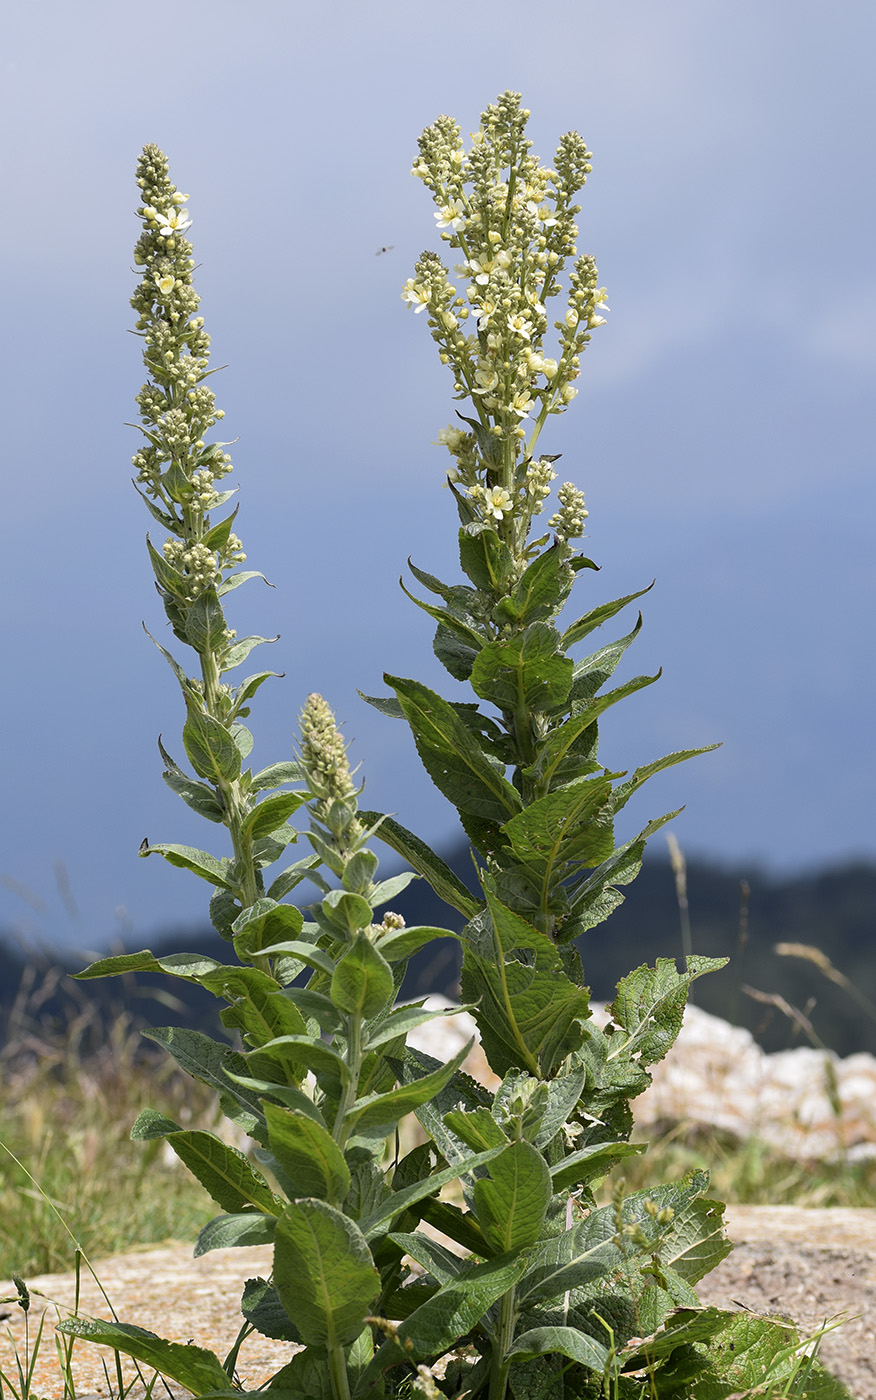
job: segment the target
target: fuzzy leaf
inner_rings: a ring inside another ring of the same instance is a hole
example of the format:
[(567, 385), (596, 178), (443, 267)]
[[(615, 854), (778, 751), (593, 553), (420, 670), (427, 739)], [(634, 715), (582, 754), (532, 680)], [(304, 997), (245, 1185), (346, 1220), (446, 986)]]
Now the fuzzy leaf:
[(218, 823), (225, 823), (225, 812), (212, 788), (176, 772), (166, 771), (161, 775), (169, 788), (182, 798), (190, 808), (208, 820)]
[(294, 1198), (312, 1197), (333, 1202), (343, 1201), (350, 1187), (350, 1172), (340, 1148), (325, 1128), (305, 1114), (289, 1111), (266, 1102), (264, 1108), (268, 1129), (269, 1147), (282, 1174), (278, 1179), (286, 1192)]
[[(527, 624), (543, 618), (554, 617), (558, 614), (570, 592), (574, 579), (574, 572), (566, 562), (564, 548), (557, 544), (552, 544), (532, 561), (510, 594), (500, 599), (496, 611), (502, 618)], [(562, 645), (564, 650), (568, 645), (564, 638)]]
[[(220, 671), (224, 674), (240, 665), (255, 647), (264, 644), (272, 644), (279, 640), (279, 635), (272, 637), (266, 637), (258, 635), (251, 635), (232, 642), (222, 650), (220, 658)], [(273, 673), (267, 672), (262, 674), (264, 678)]]
[(559, 1326), (546, 1326), (529, 1330), (517, 1338), (507, 1354), (512, 1361), (525, 1361), (549, 1354), (558, 1353), (589, 1369), (602, 1373), (605, 1369), (609, 1355), (607, 1349), (586, 1333), (574, 1328)]
[(641, 966), (619, 982), (615, 999), (608, 1008), (613, 1024), (621, 1030), (611, 1037), (612, 1047), (609, 1051), (609, 1061), (622, 1051), (629, 1053), (634, 1049), (640, 1064), (647, 1066), (661, 1060), (672, 1046), (681, 1028), (684, 1009), (691, 983), (702, 975), (726, 966), (728, 958), (710, 958), (693, 955), (688, 960), (688, 970), (683, 974), (678, 972), (674, 960), (665, 958), (657, 959), (655, 969)]
[[(436, 1172), (397, 1191), (365, 1220), (360, 1222), (363, 1233), (370, 1238), (403, 1212), (437, 1194), (441, 1188), (465, 1174), (470, 1174), (491, 1161), (504, 1149), (504, 1145), (478, 1154), (464, 1156), (452, 1165), (440, 1171)], [(472, 1215), (470, 1220), (475, 1229), (475, 1239), (482, 1241), (481, 1233)]]
[(297, 1328), (283, 1307), (276, 1289), (263, 1278), (251, 1278), (246, 1280), (241, 1301), (241, 1311), (245, 1319), (262, 1335), (277, 1340), (299, 1343), (301, 1339)]
[(654, 585), (654, 581), (647, 587), (591, 610), (568, 627), (563, 634), (563, 646), (567, 648), (580, 640), (615, 615), (632, 601), (650, 591)]
[(569, 695), (574, 667), (573, 660), (560, 654), (560, 637), (556, 629), (543, 622), (533, 624), (509, 639), (492, 641), (483, 647), (474, 664), (471, 676), (472, 687), (478, 695), (506, 713), (520, 713), (527, 710), (550, 711), (562, 705)]
[(459, 533), (459, 553), (461, 567), (479, 591), (489, 594), (504, 595), (513, 573), (514, 565), (510, 551), (494, 530), (487, 526), (479, 525), (461, 529)]
[(540, 1152), (527, 1141), (514, 1141), (489, 1166), (489, 1177), (480, 1178), (474, 1185), (474, 1200), (478, 1222), (487, 1242), (496, 1253), (501, 1254), (528, 1248), (539, 1238), (552, 1193), (550, 1172)]
[(505, 821), (522, 807), (521, 797), (496, 765), (487, 758), (475, 737), (459, 717), (453, 707), (434, 692), (416, 682), (386, 675), (385, 680), (396, 691), (406, 718), (413, 732), (419, 754), (431, 778), (448, 799), (461, 810), (489, 820)]
[(305, 794), (299, 792), (286, 794), (280, 793), (263, 800), (248, 816), (243, 825), (244, 834), (256, 838), (271, 834), (283, 825), (286, 821), (301, 805), (305, 798)]
[(75, 1337), (118, 1350), (175, 1381), (196, 1396), (228, 1390), (230, 1379), (218, 1358), (206, 1349), (190, 1344), (166, 1341), (150, 1331), (130, 1324), (114, 1323), (80, 1317), (70, 1317), (56, 1325), (56, 1330), (67, 1336)]
[(216, 858), (205, 852), (187, 846), (164, 843), (157, 843), (146, 847), (142, 847), (139, 853), (143, 857), (153, 854), (159, 854), (170, 864), (176, 867), (188, 870), (214, 885), (229, 889), (235, 889), (230, 877), (231, 861), (226, 858)]
[(722, 745), (712, 744), (701, 748), (678, 751), (636, 769), (631, 778), (613, 790), (612, 809), (616, 814), (648, 779), (655, 774), (688, 759), (714, 750)]
[(213, 782), (233, 781), (239, 776), (241, 769), (241, 754), (232, 736), (224, 726), (211, 717), (198, 711), (193, 705), (189, 703), (187, 719), (183, 729), (183, 742), (188, 758), (198, 776)]
[(547, 1239), (530, 1261), (519, 1287), (519, 1300), (528, 1307), (549, 1301), (590, 1282), (616, 1267), (622, 1256), (610, 1233), (606, 1231), (604, 1220), (591, 1217), (556, 1236)]
[(385, 1093), (370, 1094), (356, 1100), (349, 1110), (347, 1121), (352, 1132), (359, 1134), (372, 1133), (377, 1129), (387, 1133), (408, 1113), (413, 1111), (429, 1100), (444, 1087), (469, 1053), (473, 1043), (472, 1039), (444, 1065), (432, 1073)]
[(536, 874), (543, 899), (547, 898), (554, 884), (560, 880), (567, 865), (595, 866), (610, 855), (614, 846), (611, 804), (611, 781), (606, 777), (580, 779), (530, 804), (502, 827), (518, 860)]
[(385, 1008), (394, 996), (395, 986), (391, 967), (367, 936), (360, 932), (333, 969), (330, 995), (334, 1006), (347, 1014), (367, 1019), (376, 1015)]
[(288, 1203), (277, 1224), (274, 1260), (274, 1284), (287, 1313), (293, 1318), (307, 1346), (349, 1346), (359, 1335), (381, 1284), (364, 1236), (355, 1223), (321, 1200), (306, 1199)]
[(579, 702), (589, 700), (613, 673), (627, 649), (636, 638), (643, 624), (641, 614), (639, 614), (636, 624), (630, 633), (618, 640), (605, 646), (589, 656), (580, 660), (575, 664), (572, 691), (572, 701)]
[(369, 827), (380, 823), (378, 835), (382, 841), (398, 853), (420, 875), (425, 878), (435, 892), (441, 898), (468, 918), (472, 918), (483, 906), (442, 859), (433, 852), (430, 847), (392, 818), (373, 811), (359, 811), (359, 819)]
[(504, 1075), (509, 1069), (522, 1068), (539, 1077), (549, 1076), (570, 1051), (582, 1042), (583, 1030), (575, 1023), (589, 1016), (587, 990), (572, 983), (563, 971), (560, 956), (552, 941), (502, 904), (486, 889), (490, 915), (481, 915), (464, 929), (463, 998), (480, 1006), (477, 1016), (485, 1052), (495, 1073)]
[(143, 1032), (146, 1037), (155, 1041), (171, 1054), (183, 1070), (219, 1092), (221, 1105), (226, 1115), (252, 1135), (259, 1138), (263, 1116), (258, 1096), (232, 1083), (225, 1075), (226, 1069), (239, 1074), (246, 1074), (248, 1066), (243, 1056), (200, 1032), (184, 1027), (151, 1028)]
[(230, 1213), (240, 1212), (251, 1206), (270, 1214), (278, 1214), (278, 1204), (265, 1179), (255, 1172), (245, 1155), (208, 1132), (200, 1130), (186, 1130), (148, 1109), (140, 1114), (131, 1129), (131, 1140), (146, 1140), (158, 1137), (167, 1139), (176, 1154), (223, 1210)]
[(211, 586), (198, 595), (188, 610), (186, 618), (186, 636), (190, 645), (202, 656), (222, 649), (226, 640), (226, 622), (216, 589)]
[(216, 1217), (203, 1227), (197, 1238), (194, 1249), (194, 1257), (200, 1257), (213, 1250), (234, 1247), (245, 1247), (273, 1243), (278, 1219), (276, 1215), (250, 1211), (245, 1213), (228, 1214)]

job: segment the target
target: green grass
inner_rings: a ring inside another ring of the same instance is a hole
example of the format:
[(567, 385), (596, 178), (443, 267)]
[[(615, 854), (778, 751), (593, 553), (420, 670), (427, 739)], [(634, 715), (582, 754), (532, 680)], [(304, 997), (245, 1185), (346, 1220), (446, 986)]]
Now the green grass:
[(178, 1071), (166, 1055), (150, 1053), (126, 1013), (120, 1010), (108, 1038), (94, 1018), (83, 1021), (71, 996), (70, 1015), (48, 1023), (40, 1019), (40, 995), (45, 988), (33, 983), (19, 1000), (0, 1059), (0, 1274), (8, 1279), (13, 1272), (25, 1277), (70, 1270), (76, 1244), (89, 1259), (170, 1239), (190, 1241), (216, 1210), (213, 1202), (181, 1165), (166, 1160), (162, 1143), (131, 1143), (130, 1127), (142, 1107), (153, 1106), (186, 1126), (211, 1127), (216, 1120), (215, 1100), (207, 1089)]

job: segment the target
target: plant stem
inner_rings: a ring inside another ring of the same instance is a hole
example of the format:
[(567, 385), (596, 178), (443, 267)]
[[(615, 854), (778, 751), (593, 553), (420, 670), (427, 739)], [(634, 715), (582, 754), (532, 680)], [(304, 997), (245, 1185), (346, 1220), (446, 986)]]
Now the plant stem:
[(503, 1400), (506, 1394), (508, 1373), (510, 1366), (507, 1355), (513, 1339), (513, 1332), (516, 1319), (516, 1288), (512, 1287), (502, 1296), (499, 1306), (499, 1318), (493, 1345), (493, 1362), (491, 1367), (488, 1400)]

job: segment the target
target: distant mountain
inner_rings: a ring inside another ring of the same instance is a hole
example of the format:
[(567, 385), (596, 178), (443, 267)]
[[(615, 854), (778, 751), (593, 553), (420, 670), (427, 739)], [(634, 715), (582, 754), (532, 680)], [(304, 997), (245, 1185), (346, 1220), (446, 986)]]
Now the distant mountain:
[[(809, 1042), (778, 1007), (750, 998), (744, 986), (780, 999), (806, 1013), (817, 1038), (842, 1055), (876, 1048), (876, 1022), (865, 1006), (876, 1001), (876, 864), (857, 862), (790, 879), (775, 878), (757, 869), (728, 869), (709, 862), (691, 861), (687, 873), (692, 951), (710, 956), (730, 956), (730, 966), (695, 983), (693, 998), (702, 1008), (749, 1028), (769, 1051)], [(24, 1024), (22, 1014), (61, 1033), (66, 1020), (92, 1012), (92, 1038), (124, 1010), (142, 1024), (195, 1024), (221, 1035), (216, 1001), (201, 989), (150, 974), (76, 984), (63, 976), (61, 955), (26, 958), (0, 937), (0, 1044)], [(680, 958), (682, 947), (674, 878), (668, 861), (647, 861), (638, 879), (626, 889), (626, 900), (608, 921), (579, 942), (585, 970), (595, 1000), (611, 1000), (617, 980), (633, 968), (662, 956)], [(449, 939), (432, 943), (411, 961), (404, 991), (411, 999), (432, 992), (457, 994), (460, 945)], [(391, 904), (408, 922), (460, 930), (462, 919), (418, 879)], [(172, 930), (152, 942), (153, 952), (193, 951), (232, 962), (233, 950), (208, 927), (201, 935), (178, 938)], [(848, 979), (852, 992), (832, 980), (814, 962), (775, 953), (776, 944), (808, 945), (821, 951), (837, 975)], [(475, 883), (468, 849), (460, 847), (448, 855), (449, 863), (468, 884)], [(748, 882), (747, 935), (740, 936), (741, 881)], [(18, 996), (23, 976), (34, 984), (29, 997)]]

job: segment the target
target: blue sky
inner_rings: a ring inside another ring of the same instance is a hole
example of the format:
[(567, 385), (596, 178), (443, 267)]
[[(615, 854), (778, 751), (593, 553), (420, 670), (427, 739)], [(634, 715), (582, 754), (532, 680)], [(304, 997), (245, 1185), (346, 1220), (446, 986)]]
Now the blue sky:
[[(282, 637), (265, 662), (287, 676), (263, 691), (254, 719), (258, 760), (287, 757), (296, 714), (310, 689), (322, 690), (342, 717), (368, 785), (366, 798), (439, 844), (454, 835), (454, 815), (420, 772), (406, 730), (364, 707), (355, 691), (379, 691), (384, 669), (453, 689), (431, 654), (431, 626), (397, 588), (406, 555), (445, 578), (454, 575), (456, 521), (434, 435), (452, 416), (451, 385), (424, 327), (399, 298), (420, 249), (437, 246), (427, 191), (408, 174), (419, 131), (443, 111), (472, 131), (484, 105), (509, 86), (524, 93), (536, 150), (547, 163), (563, 130), (578, 128), (596, 154), (581, 213), (579, 248), (595, 253), (613, 312), (586, 354), (577, 402), (541, 443), (588, 496), (589, 552), (604, 568), (578, 587), (594, 604), (657, 580), (627, 674), (664, 667), (663, 681), (620, 707), (603, 729), (604, 761), (623, 769), (672, 749), (723, 740), (720, 752), (662, 776), (639, 799), (631, 824), (687, 802), (675, 830), (687, 852), (792, 871), (874, 852), (873, 373), (876, 366), (872, 75), (876, 14), (870, 2), (558, 0), (553, 4), (395, 3), (312, 5), (191, 0), (185, 5), (8, 0), (1, 53), (6, 333), (1, 342), (6, 530), (4, 814), (0, 928), (91, 947), (203, 921), (208, 887), (135, 852), (143, 837), (214, 845), (218, 829), (199, 822), (162, 784), (155, 736), (180, 755), (181, 704), (172, 677), (139, 626), (164, 627), (142, 543), (149, 520), (129, 484), (140, 346), (130, 335), (136, 156), (145, 141), (160, 143), (190, 201), (200, 294), (214, 355), (240, 492), (239, 528), (250, 562), (276, 585), (235, 594), (232, 626)], [(56, 862), (67, 869), (78, 915), (56, 887)]]

